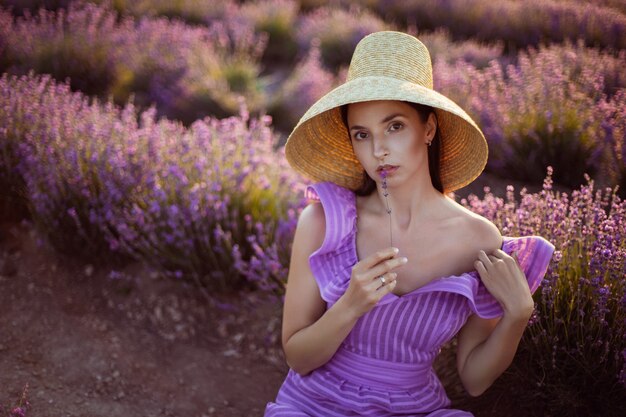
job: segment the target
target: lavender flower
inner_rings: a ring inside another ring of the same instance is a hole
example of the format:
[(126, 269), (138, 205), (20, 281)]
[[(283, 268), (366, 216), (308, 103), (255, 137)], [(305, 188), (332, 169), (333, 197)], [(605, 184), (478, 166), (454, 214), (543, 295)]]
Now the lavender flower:
[[(626, 347), (626, 250), (626, 203), (619, 198), (615, 189), (595, 190), (593, 181), (587, 176), (587, 184), (569, 195), (552, 190), (552, 170), (549, 168), (542, 192), (529, 195), (525, 189), (521, 190), (519, 200), (515, 200), (511, 186), (506, 200), (493, 196), (488, 189), (483, 201), (472, 195), (461, 204), (492, 221), (502, 230), (506, 227), (508, 235), (541, 235), (551, 241), (557, 248), (540, 289), (535, 294), (536, 310), (520, 345), (519, 351), (510, 370), (491, 390), (496, 393), (514, 383), (521, 388), (515, 392), (521, 403), (542, 393), (553, 398), (554, 409), (544, 403), (544, 412), (556, 412), (561, 402), (567, 399), (561, 395), (575, 395), (580, 402), (569, 405), (581, 411), (592, 409), (598, 398), (609, 395), (608, 391), (625, 392), (623, 351)], [(623, 409), (623, 402), (611, 402), (614, 409)], [(570, 387), (580, 387), (573, 394)]]

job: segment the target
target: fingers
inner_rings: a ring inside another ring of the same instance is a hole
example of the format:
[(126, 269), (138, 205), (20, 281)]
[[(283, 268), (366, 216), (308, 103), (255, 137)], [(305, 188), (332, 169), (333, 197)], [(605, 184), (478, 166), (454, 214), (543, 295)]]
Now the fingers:
[(397, 282), (397, 273), (392, 272), (382, 275), (385, 279), (384, 285), (381, 280), (378, 276), (370, 285), (369, 290), (373, 292), (376, 302), (387, 294), (392, 292), (396, 286)]
[[(491, 258), (482, 250), (480, 250), (478, 254), (478, 260), (482, 262), (482, 264), (486, 267), (488, 267), (492, 265), (492, 258)], [(494, 256), (493, 260), (497, 259)]]
[[(385, 295), (392, 292), (395, 287), (397, 283), (397, 281), (394, 277), (393, 281), (392, 281), (378, 289), (378, 292), (380, 292), (380, 296), (379, 299), (383, 297)], [(394, 273), (393, 273), (391, 274), (398, 275)]]
[(493, 252), (493, 259), (497, 261), (503, 261), (507, 266), (511, 267), (520, 266), (517, 258), (517, 251), (512, 252), (510, 256), (509, 254), (500, 249), (498, 249)]
[(405, 257), (400, 257), (398, 258), (394, 258), (386, 260), (378, 264), (369, 270), (371, 271), (367, 272), (372, 274), (372, 278), (375, 278), (381, 275), (386, 274), (390, 272), (394, 269), (399, 267), (407, 263), (408, 259)]
[(480, 275), (481, 277), (485, 277), (487, 275), (487, 271), (483, 262), (484, 261), (478, 260), (477, 259), (474, 263), (474, 266), (476, 270)]
[[(384, 287), (395, 286), (397, 277), (397, 273), (393, 272), (389, 272), (375, 277), (370, 284), (367, 285), (368, 290), (380, 290)], [(383, 279), (380, 278), (385, 278), (383, 283)]]
[(490, 254), (485, 253), (483, 250), (479, 251), (477, 259), (474, 264), (475, 268), (481, 275), (481, 276), (495, 267), (500, 268), (501, 266), (506, 265), (510, 267), (515, 265), (519, 265), (517, 258), (517, 253), (513, 251), (512, 255), (509, 255), (501, 249), (496, 249)]

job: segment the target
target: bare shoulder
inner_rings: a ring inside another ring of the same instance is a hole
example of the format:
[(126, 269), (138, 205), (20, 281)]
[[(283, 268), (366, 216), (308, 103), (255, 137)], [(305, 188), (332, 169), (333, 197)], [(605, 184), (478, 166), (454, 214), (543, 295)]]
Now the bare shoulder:
[(477, 214), (462, 206), (457, 204), (455, 220), (455, 227), (458, 231), (458, 235), (459, 242), (464, 246), (470, 248), (476, 252), (483, 250), (488, 253), (500, 248), (502, 243), (502, 237), (500, 232), (496, 225), (484, 217)]
[(465, 220), (465, 226), (467, 233), (465, 237), (468, 244), (474, 248), (476, 252), (483, 250), (488, 253), (500, 248), (502, 243), (502, 237), (498, 228), (489, 220), (472, 212), (472, 216), (467, 216)]

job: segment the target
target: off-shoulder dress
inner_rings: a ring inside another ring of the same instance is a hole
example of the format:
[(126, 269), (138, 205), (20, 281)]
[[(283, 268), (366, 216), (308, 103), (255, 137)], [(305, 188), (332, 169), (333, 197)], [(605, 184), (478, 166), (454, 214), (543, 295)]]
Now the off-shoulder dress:
[[(265, 417), (290, 416), (342, 417), (351, 416), (410, 416), (447, 417), (473, 416), (469, 412), (450, 409), (450, 401), (432, 366), (441, 346), (453, 338), (473, 313), (483, 318), (497, 318), (503, 313), (498, 301), (489, 294), (475, 270), (459, 275), (440, 277), (402, 296), (390, 293), (383, 297), (375, 307), (360, 318), (334, 355), (327, 363), (304, 376), (290, 370), (278, 393), (276, 400), (266, 405)], [(321, 201), (326, 219), (326, 231), (323, 243), (308, 259), (322, 296), (329, 309), (348, 288), (352, 268), (358, 261), (356, 246), (356, 197), (352, 191), (329, 182), (324, 182), (307, 187), (308, 197)], [(518, 261), (528, 281), (532, 293), (537, 289), (546, 272), (555, 247), (540, 236), (511, 237), (503, 236), (502, 250), (508, 254), (518, 250)]]

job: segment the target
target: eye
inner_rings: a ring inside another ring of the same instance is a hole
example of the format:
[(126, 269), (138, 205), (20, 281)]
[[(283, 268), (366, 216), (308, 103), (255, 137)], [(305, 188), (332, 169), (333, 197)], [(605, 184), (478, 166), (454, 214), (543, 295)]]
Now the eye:
[(403, 126), (404, 125), (400, 122), (393, 122), (389, 127), (388, 131), (395, 131), (400, 130)]
[(359, 131), (354, 134), (354, 139), (358, 141), (361, 140), (363, 140), (367, 138), (367, 133), (362, 131)]

